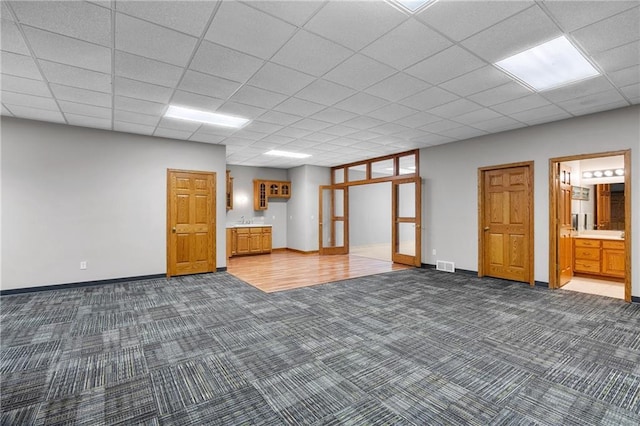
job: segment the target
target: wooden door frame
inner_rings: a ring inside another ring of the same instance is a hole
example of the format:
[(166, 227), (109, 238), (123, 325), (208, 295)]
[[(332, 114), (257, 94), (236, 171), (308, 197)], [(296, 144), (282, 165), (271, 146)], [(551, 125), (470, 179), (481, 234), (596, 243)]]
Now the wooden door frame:
[[(392, 262), (420, 267), (422, 263), (421, 253), (422, 239), (421, 231), (422, 227), (421, 219), (422, 217), (421, 209), (422, 181), (420, 177), (414, 177), (412, 178), (398, 179), (391, 182), (392, 200)], [(414, 223), (415, 229), (415, 254), (411, 263), (408, 259), (412, 256), (395, 253), (396, 247), (399, 241), (398, 230), (398, 223)], [(399, 193), (398, 189), (399, 184), (415, 183), (414, 205), (414, 217), (413, 221), (409, 221), (397, 215), (399, 207), (398, 202)]]
[(534, 259), (534, 244), (535, 240), (534, 227), (534, 161), (526, 161), (499, 165), (487, 166), (478, 168), (478, 276), (481, 277), (485, 276), (484, 259), (485, 244), (484, 243), (484, 222), (485, 218), (484, 207), (484, 198), (485, 194), (484, 185), (484, 173), (491, 171), (517, 167), (527, 167), (529, 171), (528, 183), (529, 187), (528, 202), (531, 207), (529, 210), (529, 239), (528, 243), (529, 259), (529, 276), (528, 282), (530, 286), (535, 286)]
[(217, 173), (208, 171), (187, 170), (181, 169), (173, 169), (167, 168), (166, 175), (167, 192), (166, 203), (166, 270), (167, 279), (171, 277), (170, 264), (171, 266), (171, 236), (172, 232), (171, 219), (171, 204), (170, 200), (171, 194), (171, 184), (170, 177), (171, 173), (187, 173), (211, 175), (213, 180), (213, 185), (211, 189), (212, 204), (211, 209), (213, 217), (212, 232), (213, 232), (212, 241), (212, 255), (213, 259), (212, 270), (211, 272), (215, 272), (217, 268), (217, 202), (216, 198), (217, 190)]
[[(348, 186), (341, 184), (335, 185), (319, 185), (318, 219), (319, 223), (318, 234), (318, 250), (320, 255), (345, 254), (349, 254), (349, 210), (348, 205), (349, 201)], [(335, 226), (336, 218), (340, 218), (343, 223), (343, 244), (338, 251), (336, 247), (331, 247), (323, 248), (323, 232), (325, 224), (325, 219), (323, 216), (323, 190), (332, 190), (330, 204), (331, 217), (330, 219), (331, 233), (331, 239), (335, 244)], [(343, 216), (335, 216), (335, 190), (343, 190)]]
[(554, 171), (557, 163), (622, 155), (624, 158), (624, 180), (625, 186), (624, 190), (625, 200), (625, 240), (625, 300), (627, 302), (631, 302), (631, 258), (632, 241), (631, 234), (631, 207), (632, 203), (631, 182), (631, 149), (624, 150), (601, 152), (602, 153), (583, 154), (561, 157), (557, 157), (549, 159), (549, 288), (553, 289), (558, 288), (559, 278), (558, 253), (557, 244), (558, 236), (556, 215), (558, 199), (558, 190), (555, 184), (555, 176)]

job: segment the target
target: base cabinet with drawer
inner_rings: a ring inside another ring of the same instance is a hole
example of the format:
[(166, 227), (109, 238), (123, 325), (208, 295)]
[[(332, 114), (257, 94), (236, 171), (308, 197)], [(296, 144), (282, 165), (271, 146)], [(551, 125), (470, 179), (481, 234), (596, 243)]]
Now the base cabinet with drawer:
[(260, 226), (255, 227), (242, 227), (232, 228), (232, 231), (230, 235), (232, 241), (227, 241), (227, 245), (232, 247), (231, 256), (240, 255), (259, 254), (270, 253), (272, 250), (272, 227)]
[(574, 238), (574, 272), (579, 273), (609, 277), (625, 278), (625, 246), (624, 241), (614, 241), (598, 239), (594, 239)]

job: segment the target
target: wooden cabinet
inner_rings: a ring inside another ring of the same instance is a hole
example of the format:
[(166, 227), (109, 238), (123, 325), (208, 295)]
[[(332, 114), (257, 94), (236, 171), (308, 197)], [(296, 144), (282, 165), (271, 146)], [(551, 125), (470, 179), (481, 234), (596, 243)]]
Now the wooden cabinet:
[[(231, 246), (231, 256), (238, 255), (259, 254), (270, 253), (272, 249), (272, 232), (271, 227), (260, 226), (248, 227), (227, 228), (227, 234), (232, 240), (226, 243)], [(228, 230), (231, 229), (232, 233), (230, 235)], [(229, 248), (227, 252), (229, 253)]]
[(226, 209), (229, 210), (233, 209), (233, 177), (231, 177), (230, 170), (226, 170)]
[(574, 241), (574, 272), (609, 277), (625, 278), (625, 260), (624, 241), (576, 238)]
[(254, 210), (266, 210), (268, 207), (268, 198), (280, 198), (289, 199), (291, 196), (291, 183), (287, 181), (269, 181), (256, 179), (254, 182)]

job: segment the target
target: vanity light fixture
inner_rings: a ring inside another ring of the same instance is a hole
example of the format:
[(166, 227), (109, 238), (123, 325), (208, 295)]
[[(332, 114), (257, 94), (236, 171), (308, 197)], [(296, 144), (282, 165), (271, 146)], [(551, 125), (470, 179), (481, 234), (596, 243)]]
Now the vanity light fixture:
[(587, 179), (592, 178), (622, 176), (625, 174), (624, 169), (618, 169), (612, 170), (610, 169), (604, 170), (586, 171), (582, 173), (582, 177)]
[(564, 35), (552, 40), (497, 62), (494, 65), (512, 77), (535, 91), (541, 91), (553, 89), (596, 76), (600, 74), (594, 67)]
[(624, 169), (616, 169), (614, 173), (615, 173), (615, 175), (619, 176), (623, 176), (624, 174)]
[(391, 4), (397, 6), (402, 9), (410, 13), (414, 14), (420, 11), (425, 8), (430, 4), (435, 3), (436, 0), (386, 0)]
[(190, 121), (194, 121), (217, 126), (236, 128), (240, 128), (250, 121), (249, 119), (221, 114), (197, 110), (189, 108), (170, 105), (164, 116), (170, 118), (176, 118)]
[(595, 171), (594, 173), (593, 171), (593, 176), (597, 178), (601, 177), (603, 176), (603, 172), (601, 171)]
[(309, 154), (298, 153), (292, 152), (275, 150), (272, 150), (267, 152), (266, 151), (265, 155), (278, 156), (282, 157), (295, 158), (306, 158), (312, 156)]
[(605, 170), (604, 172), (604, 176), (608, 177), (612, 177), (614, 174), (615, 173), (611, 170)]

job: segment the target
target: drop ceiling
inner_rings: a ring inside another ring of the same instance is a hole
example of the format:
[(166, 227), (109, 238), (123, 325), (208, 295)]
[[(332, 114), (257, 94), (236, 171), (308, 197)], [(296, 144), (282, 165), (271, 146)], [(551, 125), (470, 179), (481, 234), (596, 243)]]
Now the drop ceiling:
[[(67, 2), (1, 1), (2, 115), (123, 132), (225, 145), (228, 164), (284, 168), (305, 164), (331, 166), (632, 105), (640, 103), (640, 3), (636, 1), (439, 1), (413, 15), (383, 1), (157, 1), (125, 1)], [(564, 34), (595, 66), (602, 75), (552, 91), (534, 93), (492, 66), (497, 61)], [(241, 116), (253, 120), (239, 131), (162, 117), (170, 104)], [(262, 155), (271, 149), (312, 154), (306, 159), (279, 158)]]

